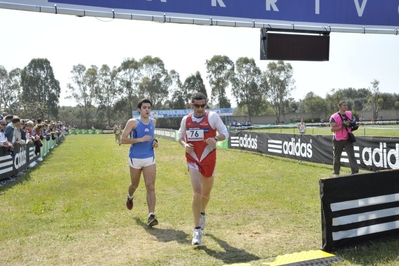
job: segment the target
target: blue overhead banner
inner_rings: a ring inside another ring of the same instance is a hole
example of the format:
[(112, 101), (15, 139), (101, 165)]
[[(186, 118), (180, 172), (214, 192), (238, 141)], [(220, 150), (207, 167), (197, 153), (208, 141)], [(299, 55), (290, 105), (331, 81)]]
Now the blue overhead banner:
[[(183, 117), (194, 111), (191, 109), (176, 109), (174, 110), (152, 110), (151, 113), (151, 117), (156, 118), (172, 118)], [(219, 114), (219, 116), (232, 116), (233, 110), (232, 108), (215, 108), (213, 109), (206, 109), (212, 111), (213, 111)], [(140, 113), (137, 111), (133, 111), (133, 117), (139, 117)]]
[(227, 20), (240, 18), (246, 20), (251, 20), (267, 22), (266, 20), (292, 22), (317, 23), (352, 25), (395, 26), (399, 26), (399, 0), (132, 0), (128, 1), (124, 0), (49, 0), (50, 3), (74, 5), (102, 8), (130, 10), (128, 12), (140, 11), (159, 12), (169, 16), (178, 14), (182, 17), (187, 17), (187, 15), (195, 15), (203, 17), (225, 17)]

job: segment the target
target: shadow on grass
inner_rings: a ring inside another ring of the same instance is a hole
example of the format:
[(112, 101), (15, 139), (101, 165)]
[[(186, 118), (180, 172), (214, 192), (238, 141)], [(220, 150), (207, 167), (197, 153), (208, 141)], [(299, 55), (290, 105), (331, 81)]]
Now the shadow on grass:
[(25, 181), (29, 181), (31, 177), (30, 176), (30, 169), (27, 170), (18, 174), (18, 175), (4, 179), (1, 181), (0, 190), (0, 195), (10, 189), (19, 184), (21, 184), (25, 182)]
[(141, 226), (150, 234), (157, 238), (158, 241), (163, 242), (170, 242), (175, 241), (179, 243), (180, 244), (186, 244), (189, 242), (188, 237), (190, 236), (186, 233), (182, 231), (173, 229), (163, 229), (155, 227), (148, 227), (146, 223), (140, 220), (140, 219), (136, 217), (134, 218), (137, 224)]
[(218, 238), (211, 234), (206, 234), (206, 236), (208, 236), (216, 241), (224, 250), (225, 251), (216, 251), (208, 248), (204, 245), (196, 247), (196, 249), (205, 251), (208, 255), (213, 257), (216, 259), (221, 260), (225, 263), (229, 264), (236, 263), (241, 263), (248, 262), (261, 259), (259, 257), (248, 252), (242, 249), (239, 249), (234, 247), (230, 245), (225, 241)]

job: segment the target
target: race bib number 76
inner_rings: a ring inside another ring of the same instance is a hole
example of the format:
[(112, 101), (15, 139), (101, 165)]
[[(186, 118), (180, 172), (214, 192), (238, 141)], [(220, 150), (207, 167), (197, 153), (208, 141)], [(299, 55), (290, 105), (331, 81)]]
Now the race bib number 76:
[(187, 140), (190, 141), (200, 141), (204, 140), (204, 130), (202, 129), (191, 129), (187, 130)]

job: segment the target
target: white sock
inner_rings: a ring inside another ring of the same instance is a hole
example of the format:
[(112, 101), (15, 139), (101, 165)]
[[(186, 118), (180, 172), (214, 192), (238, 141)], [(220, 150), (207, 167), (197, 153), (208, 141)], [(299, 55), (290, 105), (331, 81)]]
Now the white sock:
[(155, 215), (155, 214), (151, 212), (150, 212), (148, 216), (149, 217), (152, 215), (156, 216)]

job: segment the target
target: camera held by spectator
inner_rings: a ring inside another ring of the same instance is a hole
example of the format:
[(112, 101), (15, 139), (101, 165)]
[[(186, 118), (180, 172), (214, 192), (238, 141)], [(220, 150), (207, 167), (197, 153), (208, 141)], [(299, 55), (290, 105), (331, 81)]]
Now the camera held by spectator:
[(354, 116), (352, 120), (346, 119), (345, 119), (343, 124), (344, 126), (349, 128), (353, 131), (357, 130), (359, 126), (358, 126), (356, 122), (356, 118)]

